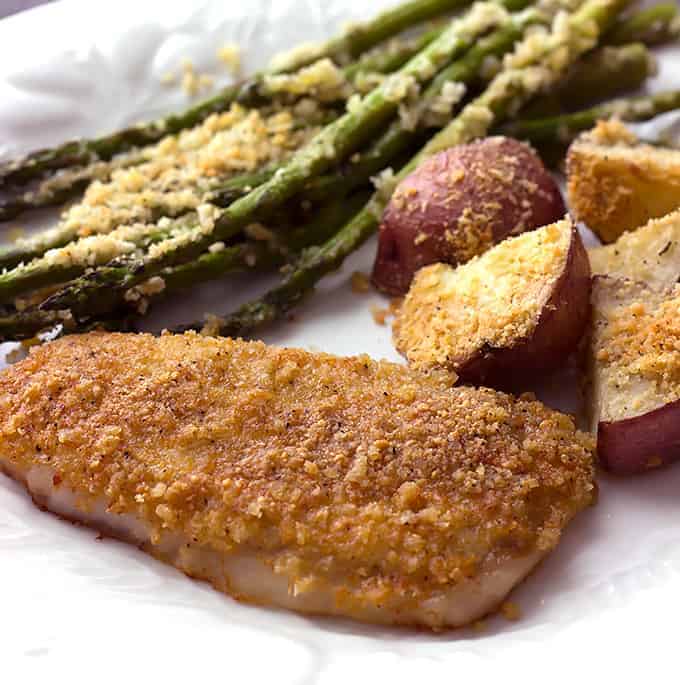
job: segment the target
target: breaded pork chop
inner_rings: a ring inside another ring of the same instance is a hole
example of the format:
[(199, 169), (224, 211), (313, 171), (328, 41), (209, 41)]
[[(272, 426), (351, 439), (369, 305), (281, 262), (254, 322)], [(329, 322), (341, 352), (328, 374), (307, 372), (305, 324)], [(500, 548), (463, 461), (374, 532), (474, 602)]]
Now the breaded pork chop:
[(34, 349), (28, 358), (0, 374), (0, 463), (6, 472), (24, 482), (39, 505), (139, 545), (151, 554), (237, 598), (306, 612), (341, 615), (372, 622), (442, 627), (463, 625), (491, 611), (557, 542), (568, 520), (592, 501), (594, 490), (591, 439), (576, 431), (571, 419), (536, 402), (484, 389), (450, 388), (446, 376), (423, 376), (403, 366), (362, 357), (344, 358), (192, 334), (156, 338), (146, 335), (90, 334), (70, 337)]

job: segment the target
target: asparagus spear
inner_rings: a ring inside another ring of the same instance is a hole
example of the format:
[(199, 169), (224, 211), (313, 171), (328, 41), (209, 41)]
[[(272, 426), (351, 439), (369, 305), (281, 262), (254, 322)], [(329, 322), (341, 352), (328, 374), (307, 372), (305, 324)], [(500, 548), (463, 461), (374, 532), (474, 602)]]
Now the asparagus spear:
[(68, 311), (49, 311), (32, 310), (0, 316), (0, 341), (18, 341), (32, 339), (44, 332), (51, 331), (59, 325), (60, 329), (51, 339), (70, 333), (78, 332), (82, 333), (94, 330), (127, 331), (133, 331), (132, 318), (128, 312), (105, 319), (91, 319), (87, 318), (76, 322)]
[[(638, 41), (651, 46), (672, 40), (680, 35), (680, 24), (676, 7), (669, 3), (655, 6), (621, 19), (606, 37), (607, 42), (615, 44)], [(383, 49), (374, 54), (369, 53), (362, 59), (344, 68), (346, 78), (351, 82), (362, 72), (373, 72), (388, 73), (402, 66), (407, 60), (441, 34), (442, 29), (437, 27), (425, 32), (416, 39), (399, 44), (396, 49)], [(85, 187), (87, 166), (71, 184), (47, 185), (33, 192), (21, 193), (0, 205), (0, 221), (11, 220), (27, 210), (58, 205), (77, 195)], [(41, 254), (22, 254), (11, 251), (4, 254), (0, 249), (0, 268), (9, 268)], [(254, 93), (258, 93), (258, 101), (264, 97), (262, 85), (247, 81), (234, 98), (245, 103), (253, 99)], [(95, 154), (79, 157), (69, 142), (67, 157), (75, 164), (98, 158)], [(204, 112), (205, 116), (197, 112), (194, 123), (199, 123), (210, 113), (223, 110), (229, 103), (219, 106), (222, 96), (217, 96), (218, 102)], [(525, 0), (506, 0), (505, 5), (510, 9), (518, 9), (526, 4)], [(634, 82), (634, 74), (641, 74), (639, 62), (629, 76), (629, 82)], [(601, 93), (601, 98), (611, 97), (616, 93), (609, 90)], [(255, 177), (252, 186), (265, 181), (268, 177)], [(116, 141), (108, 148), (116, 154)], [(67, 240), (49, 246), (56, 247), (66, 244)], [(137, 143), (140, 144), (154, 142), (155, 138)], [(175, 124), (175, 129), (186, 128), (180, 123)], [(0, 166), (0, 186), (2, 183), (2, 166)], [(125, 139), (131, 142), (135, 132)], [(50, 156), (53, 150), (43, 151)], [(541, 115), (547, 115), (547, 110), (542, 110)], [(535, 114), (539, 114), (539, 110), (531, 110)], [(583, 97), (580, 104), (585, 104)], [(167, 128), (167, 133), (174, 132)]]
[[(202, 282), (218, 278), (230, 273), (249, 270), (266, 270), (283, 265), (290, 257), (314, 242), (326, 240), (351, 218), (366, 202), (371, 194), (367, 191), (361, 191), (347, 198), (340, 198), (321, 209), (310, 223), (285, 235), (275, 244), (265, 241), (250, 241), (204, 253), (191, 262), (166, 269), (160, 275), (165, 286), (159, 292), (139, 297), (146, 307), (151, 300), (155, 301), (177, 291), (194, 287)], [(32, 337), (61, 325), (61, 334), (101, 326), (112, 330), (123, 324), (129, 328), (128, 314), (124, 312), (132, 304), (140, 304), (133, 299), (127, 303), (110, 319), (91, 319), (87, 317), (77, 321), (66, 311), (33, 309), (0, 316), (0, 341), (19, 340)]]
[[(542, 88), (556, 82), (571, 62), (593, 46), (603, 31), (626, 4), (626, 0), (586, 0), (582, 7), (569, 17), (568, 31), (554, 30), (549, 41), (526, 58), (522, 67), (512, 66), (499, 74), (481, 95), (463, 109), (461, 113), (426, 145), (402, 170), (396, 178), (397, 182), (405, 177), (426, 157), (446, 148), (485, 134), (496, 121), (503, 118)], [(306, 296), (323, 276), (337, 269), (348, 255), (354, 251), (374, 233), (378, 224), (377, 214), (383, 210), (385, 200), (377, 194), (371, 202), (332, 238), (322, 245), (310, 248), (303, 255), (292, 273), (278, 286), (259, 299), (246, 304), (228, 317), (210, 322), (207, 333), (233, 336), (246, 334), (259, 327), (284, 316)], [(205, 322), (198, 322), (175, 329), (179, 332), (190, 329), (205, 329)], [(555, 61), (555, 56), (560, 53), (565, 59)]]
[(676, 39), (680, 36), (680, 13), (676, 3), (662, 3), (639, 11), (616, 22), (605, 37), (606, 42), (613, 45), (620, 45), (633, 42), (641, 42), (651, 46), (669, 42)]
[(27, 211), (40, 208), (57, 206), (66, 202), (84, 190), (92, 179), (79, 179), (65, 186), (51, 189), (47, 193), (25, 192), (0, 203), (0, 222), (12, 220)]
[(214, 242), (230, 238), (263, 213), (272, 211), (301, 190), (309, 180), (323, 173), (350, 155), (371, 137), (393, 116), (411, 84), (425, 84), (445, 65), (470, 47), (477, 35), (505, 17), (497, 4), (486, 3), (475, 6), (463, 19), (453, 21), (441, 36), (368, 95), (353, 109), (325, 128), (278, 170), (272, 178), (232, 204), (207, 229), (200, 226), (145, 258), (123, 257), (81, 278), (43, 303), (45, 309), (71, 309), (76, 317), (80, 312), (103, 313), (111, 310), (128, 289), (159, 273), (162, 269), (191, 260), (203, 252)]
[(406, 40), (395, 39), (394, 43), (383, 48), (382, 47), (366, 54), (355, 62), (345, 67), (344, 74), (348, 81), (353, 82), (360, 73), (372, 73), (387, 74), (398, 69), (440, 35), (443, 30), (444, 26), (437, 26), (425, 31), (417, 37)]
[(653, 56), (642, 43), (634, 43), (629, 45), (615, 46), (605, 46), (593, 51), (575, 64), (561, 84), (549, 92), (534, 99), (520, 114), (521, 120), (543, 118), (582, 108), (593, 103), (608, 100), (627, 91), (633, 91), (640, 87), (650, 75), (654, 73), (656, 66)]
[(536, 145), (555, 142), (565, 145), (572, 141), (578, 133), (593, 127), (598, 120), (615, 116), (627, 121), (643, 121), (665, 112), (680, 108), (680, 91), (676, 90), (607, 102), (591, 108), (567, 114), (540, 119), (521, 120), (506, 125), (502, 130), (507, 135), (530, 141)]
[[(525, 28), (532, 23), (546, 20), (543, 14), (533, 11), (517, 15), (505, 25), (482, 39), (461, 58), (442, 71), (427, 90), (428, 95), (435, 95), (446, 81), (468, 83), (476, 78), (485, 59), (493, 55), (501, 55), (510, 50)], [(322, 177), (313, 183), (309, 197), (313, 198), (313, 194), (330, 197), (338, 194), (338, 189), (347, 190), (358, 185), (370, 176), (389, 164), (399, 151), (406, 148), (408, 141), (412, 142), (418, 138), (418, 133), (404, 129), (400, 122), (395, 121), (387, 131), (361, 158), (360, 162), (352, 165), (347, 171)], [(248, 253), (235, 251), (202, 256), (191, 262), (164, 270), (161, 275), (166, 281), (167, 293), (167, 279), (175, 277), (191, 283), (191, 274), (225, 273), (228, 265), (232, 264), (232, 255), (239, 254), (243, 257)], [(326, 240), (322, 227), (335, 225), (326, 218), (328, 210), (322, 210), (319, 221), (305, 227), (299, 239), (287, 238), (286, 245), (292, 249), (302, 249), (309, 241), (320, 242)], [(274, 172), (274, 168), (239, 178), (250, 183), (256, 183), (258, 179), (267, 180)], [(221, 198), (215, 197), (216, 203)], [(257, 256), (258, 261), (264, 258)]]
[(365, 205), (371, 194), (367, 191), (361, 191), (348, 198), (340, 198), (322, 209), (310, 223), (281, 238), (279, 245), (273, 245), (265, 241), (251, 241), (238, 244), (219, 251), (205, 253), (191, 262), (166, 269), (160, 274), (166, 284), (162, 294), (168, 294), (182, 289), (191, 288), (200, 283), (217, 278), (229, 273), (251, 269), (261, 270), (281, 266), (294, 254), (316, 242), (323, 242), (329, 238)]
[(108, 160), (118, 153), (155, 142), (164, 136), (196, 125), (213, 113), (223, 111), (234, 101), (250, 102), (259, 100), (259, 86), (265, 75), (296, 70), (324, 57), (339, 60), (354, 58), (374, 46), (408, 28), (464, 6), (470, 0), (407, 0), (401, 4), (380, 14), (368, 22), (354, 25), (339, 35), (323, 43), (284, 55), (268, 69), (240, 83), (228, 87), (215, 96), (190, 108), (184, 112), (128, 128), (100, 138), (69, 141), (55, 148), (39, 150), (19, 159), (10, 161), (0, 166), (0, 185), (22, 184), (39, 177), (51, 170), (87, 164), (95, 160)]
[[(86, 271), (106, 259), (106, 249), (101, 254), (85, 250), (88, 238), (73, 242), (72, 247), (65, 248), (71, 252), (71, 256), (65, 255), (63, 260), (52, 259), (50, 255), (46, 254), (40, 258), (21, 265), (10, 271), (0, 274), (0, 301), (7, 303), (20, 294), (32, 290), (68, 281), (79, 276)], [(195, 222), (194, 215), (188, 215), (164, 226), (154, 226), (142, 231), (130, 231), (119, 238), (132, 246), (146, 248), (153, 244), (166, 240), (189, 229)]]
[[(347, 79), (353, 81), (360, 73), (389, 73), (399, 68), (431, 42), (440, 36), (445, 27), (440, 25), (424, 31), (418, 36), (409, 40), (395, 40), (394, 46), (389, 45), (373, 54), (369, 52), (362, 58), (345, 68), (344, 72)], [(503, 3), (508, 10), (515, 11), (522, 9), (529, 3), (525, 0), (507, 0)]]

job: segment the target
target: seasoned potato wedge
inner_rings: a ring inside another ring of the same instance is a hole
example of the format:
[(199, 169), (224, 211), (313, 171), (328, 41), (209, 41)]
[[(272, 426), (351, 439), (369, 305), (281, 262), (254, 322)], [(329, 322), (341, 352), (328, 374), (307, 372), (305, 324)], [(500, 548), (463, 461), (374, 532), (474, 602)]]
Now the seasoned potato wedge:
[(566, 208), (556, 181), (544, 166), (539, 156), (528, 144), (504, 136), (494, 136), (450, 148), (430, 157), (398, 185), (383, 215), (379, 233), (379, 242), (371, 280), (378, 289), (391, 295), (405, 295), (416, 271), (426, 265), (439, 262), (455, 265), (464, 263), (506, 238), (555, 222), (565, 215)]
[(587, 399), (592, 429), (597, 432), (598, 455), (603, 466), (613, 472), (621, 474), (639, 473), (680, 458), (680, 286), (664, 293), (653, 290), (644, 284), (625, 279), (597, 276), (592, 281), (593, 326), (588, 351)]
[(602, 121), (591, 131), (579, 137), (570, 147), (567, 158), (568, 194), (570, 209), (577, 219), (584, 222), (605, 243), (613, 242), (623, 233), (641, 226), (650, 219), (663, 216), (680, 206), (680, 151), (662, 148), (639, 143), (633, 134), (619, 121)]
[(667, 289), (677, 283), (680, 278), (680, 211), (676, 211), (660, 219), (654, 219), (638, 229), (622, 234), (614, 244), (592, 248), (589, 252), (592, 274), (607, 275), (641, 282), (658, 291)]
[(577, 231), (568, 219), (502, 242), (484, 254), (457, 268), (442, 264), (428, 266), (418, 272), (395, 322), (394, 333), (396, 346), (415, 368), (445, 368), (455, 372), (463, 381), (475, 384), (502, 385), (553, 369), (564, 361), (580, 340), (588, 319), (589, 307), (590, 272), (587, 254)]

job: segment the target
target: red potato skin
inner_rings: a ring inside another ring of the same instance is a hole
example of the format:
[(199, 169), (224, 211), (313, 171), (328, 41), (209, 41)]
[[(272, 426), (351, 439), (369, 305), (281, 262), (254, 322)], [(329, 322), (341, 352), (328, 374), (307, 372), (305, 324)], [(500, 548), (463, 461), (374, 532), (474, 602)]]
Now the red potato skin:
[(609, 422), (603, 421), (598, 423), (597, 452), (601, 465), (608, 471), (618, 475), (631, 475), (641, 473), (680, 460), (680, 400), (676, 400), (657, 409), (632, 418)]
[(573, 227), (569, 250), (564, 270), (554, 287), (553, 293), (541, 312), (536, 327), (530, 336), (519, 341), (511, 347), (484, 347), (473, 356), (456, 364), (456, 372), (464, 383), (475, 385), (486, 385), (499, 388), (510, 388), (531, 378), (557, 369), (578, 346), (590, 319), (590, 299), (591, 277), (588, 255), (578, 231)]
[(415, 273), (421, 267), (437, 262), (460, 264), (485, 251), (505, 238), (552, 223), (562, 218), (566, 212), (564, 201), (555, 181), (532, 148), (527, 144), (507, 137), (495, 136), (445, 150), (429, 158), (399, 184), (383, 215), (379, 233), (379, 242), (372, 275), (373, 284), (380, 290), (390, 295), (404, 295), (408, 289)]

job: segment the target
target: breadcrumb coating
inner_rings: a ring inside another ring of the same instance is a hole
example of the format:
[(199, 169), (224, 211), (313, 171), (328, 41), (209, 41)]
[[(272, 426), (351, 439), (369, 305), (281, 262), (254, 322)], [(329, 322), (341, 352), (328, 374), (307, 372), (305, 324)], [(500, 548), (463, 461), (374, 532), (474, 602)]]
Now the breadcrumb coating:
[(28, 358), (0, 373), (0, 459), (11, 472), (45, 464), (54, 470), (53, 488), (67, 487), (79, 494), (81, 509), (104, 499), (111, 513), (130, 514), (149, 523), (153, 540), (177, 533), (224, 554), (249, 549), (299, 594), (331, 581), (343, 584), (334, 601), (350, 613), (352, 606), (419, 603), (506, 561), (554, 548), (567, 521), (594, 500), (592, 438), (575, 430), (572, 418), (549, 409), (527, 395), (519, 398), (490, 390), (451, 386), (448, 374), (423, 376), (403, 366), (361, 357), (345, 358), (192, 334), (160, 336), (97, 333), (70, 337), (32, 349)]
[(594, 129), (580, 136), (570, 147), (567, 160), (569, 204), (576, 218), (586, 223), (605, 244), (612, 242), (625, 232), (641, 226), (651, 219), (663, 216), (680, 206), (680, 151), (643, 144), (619, 120), (599, 121)]
[(541, 313), (566, 265), (571, 243), (572, 225), (568, 219), (504, 241), (484, 254), (456, 268), (442, 263), (425, 267), (417, 273), (394, 326), (395, 344), (414, 367), (421, 369), (436, 367), (455, 370), (482, 349), (508, 347), (528, 337), (537, 326)]
[(680, 399), (680, 285), (665, 294), (654, 291), (642, 284), (622, 279), (598, 277), (593, 291), (594, 323), (591, 345), (592, 364), (597, 375), (596, 384), (598, 391), (595, 398), (600, 404), (600, 420), (612, 420), (637, 416)]

